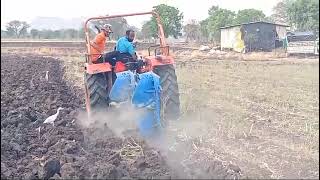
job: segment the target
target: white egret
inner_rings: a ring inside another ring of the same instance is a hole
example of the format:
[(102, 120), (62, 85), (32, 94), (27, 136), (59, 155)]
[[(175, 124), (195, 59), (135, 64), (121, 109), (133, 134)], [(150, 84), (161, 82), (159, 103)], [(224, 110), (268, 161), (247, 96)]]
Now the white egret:
[(47, 82), (48, 80), (49, 76), (48, 78), (48, 72), (50, 71), (46, 71), (46, 73), (45, 78)]
[(57, 113), (53, 115), (48, 117), (43, 123), (49, 123), (53, 125), (54, 127), (54, 122), (58, 116), (59, 115), (59, 111), (65, 108), (60, 107), (57, 109)]

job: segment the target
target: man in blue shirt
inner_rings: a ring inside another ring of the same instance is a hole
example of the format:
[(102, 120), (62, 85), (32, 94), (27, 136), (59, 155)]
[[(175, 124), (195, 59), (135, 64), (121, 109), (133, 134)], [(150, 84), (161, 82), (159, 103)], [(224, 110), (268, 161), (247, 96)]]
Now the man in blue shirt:
[(135, 46), (133, 43), (133, 41), (135, 37), (135, 32), (132, 30), (127, 30), (126, 32), (126, 36), (120, 38), (117, 42), (116, 47), (116, 51), (119, 51), (121, 55), (121, 57), (125, 57), (135, 60), (137, 59), (136, 53)]

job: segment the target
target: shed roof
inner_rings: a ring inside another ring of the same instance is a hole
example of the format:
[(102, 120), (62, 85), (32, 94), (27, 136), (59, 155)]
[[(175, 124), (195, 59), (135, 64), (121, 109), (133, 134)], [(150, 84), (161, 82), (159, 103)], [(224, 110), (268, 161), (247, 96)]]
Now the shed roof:
[(271, 22), (259, 21), (254, 21), (256, 22), (251, 22), (239, 24), (233, 25), (222, 27), (219, 28), (221, 29), (225, 29), (238, 26), (245, 25), (253, 24), (260, 23), (268, 24), (280, 26), (286, 27), (290, 27), (290, 26), (282, 24), (270, 23)]

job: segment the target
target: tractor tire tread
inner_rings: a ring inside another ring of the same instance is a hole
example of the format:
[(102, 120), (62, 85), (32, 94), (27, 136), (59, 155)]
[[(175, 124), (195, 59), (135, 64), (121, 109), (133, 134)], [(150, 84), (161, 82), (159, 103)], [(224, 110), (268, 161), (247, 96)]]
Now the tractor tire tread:
[(179, 95), (180, 97), (179, 90), (177, 80), (177, 75), (176, 77), (175, 69), (173, 65), (165, 65), (161, 66), (155, 67), (154, 72), (155, 73), (160, 76), (160, 83), (162, 88), (161, 99), (162, 102), (166, 100), (165, 104), (163, 104), (164, 108), (164, 113), (165, 119), (171, 120), (174, 119), (178, 119), (180, 115), (180, 100)]
[(106, 111), (109, 106), (109, 104), (107, 96), (107, 81), (105, 75), (101, 73), (97, 74), (87, 74), (86, 72), (85, 77), (85, 82), (86, 86), (88, 89), (88, 95), (90, 100), (90, 104), (91, 114), (95, 114), (95, 112), (100, 111)]

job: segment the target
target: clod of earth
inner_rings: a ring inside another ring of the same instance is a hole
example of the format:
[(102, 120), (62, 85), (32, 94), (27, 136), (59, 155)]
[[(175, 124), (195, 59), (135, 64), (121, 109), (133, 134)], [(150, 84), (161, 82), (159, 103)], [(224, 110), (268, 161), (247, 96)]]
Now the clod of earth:
[[(34, 178), (45, 178), (56, 177), (60, 172), (63, 179), (72, 178), (113, 178), (117, 179), (159, 178), (172, 178), (179, 177), (178, 173), (169, 167), (164, 157), (153, 148), (148, 147), (145, 142), (136, 138), (132, 139), (127, 137), (123, 139), (116, 137), (107, 127), (91, 128), (83, 128), (77, 125), (76, 117), (77, 111), (81, 111), (84, 104), (83, 91), (69, 86), (63, 77), (64, 73), (63, 67), (58, 59), (47, 57), (31, 55), (23, 57), (12, 54), (1, 54), (1, 178)], [(46, 118), (48, 114), (54, 114), (59, 107), (64, 107), (64, 110), (51, 121), (55, 126), (42, 126), (38, 123)], [(221, 173), (218, 177), (237, 177), (227, 172), (228, 169), (223, 166), (219, 166), (219, 172), (211, 169), (216, 167), (212, 166), (206, 177), (214, 177), (211, 172)], [(55, 72), (55, 76), (50, 76), (50, 81), (43, 83), (43, 69), (50, 69), (50, 72)], [(194, 178), (204, 177), (196, 173), (189, 173)], [(131, 146), (126, 146), (127, 142), (131, 142)], [(185, 173), (181, 177), (188, 178)], [(42, 127), (40, 133), (38, 127)], [(109, 135), (100, 135), (104, 133)]]

